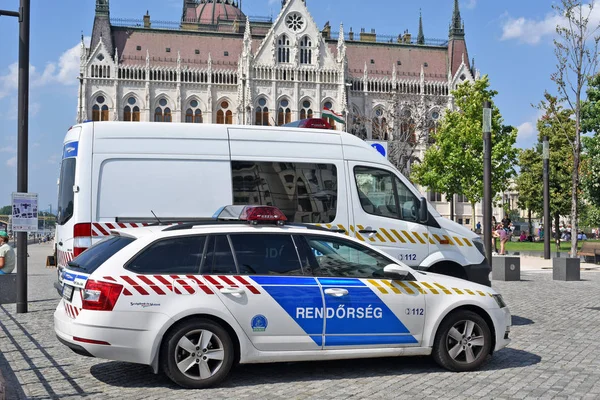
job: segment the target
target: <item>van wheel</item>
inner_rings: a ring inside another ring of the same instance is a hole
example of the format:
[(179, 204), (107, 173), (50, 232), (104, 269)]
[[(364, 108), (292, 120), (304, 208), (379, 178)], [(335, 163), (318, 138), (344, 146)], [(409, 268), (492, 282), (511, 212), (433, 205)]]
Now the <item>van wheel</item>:
[(178, 326), (164, 338), (161, 350), (161, 366), (166, 375), (174, 382), (183, 387), (195, 389), (210, 387), (216, 385), (226, 378), (233, 364), (234, 358), (234, 350), (232, 341), (225, 329), (213, 321), (202, 319), (191, 319)]
[(490, 352), (492, 340), (490, 329), (485, 320), (477, 314), (473, 312), (465, 310), (459, 310), (450, 314), (444, 319), (439, 328), (436, 335), (432, 354), (436, 362), (441, 366), (451, 371), (459, 372), (475, 370), (481, 366), (485, 361)]

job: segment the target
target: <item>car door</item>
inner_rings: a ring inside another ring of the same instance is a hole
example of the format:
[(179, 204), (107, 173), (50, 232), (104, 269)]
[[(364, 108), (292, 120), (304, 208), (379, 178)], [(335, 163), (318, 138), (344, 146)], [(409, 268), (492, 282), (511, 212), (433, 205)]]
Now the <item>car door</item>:
[(202, 274), (214, 290), (256, 348), (263, 351), (284, 351), (321, 350), (324, 317), (312, 314), (314, 318), (297, 320), (296, 307), (299, 303), (313, 310), (323, 310), (323, 302), (321, 291), (316, 279), (305, 276), (291, 235), (271, 233), (240, 233), (227, 235), (213, 235), (202, 267)]
[(409, 189), (402, 180), (397, 177), (391, 169), (363, 165), (359, 163), (349, 162), (349, 170), (351, 174), (352, 223), (351, 228), (352, 236), (375, 246), (408, 265), (416, 268), (429, 254), (433, 239), (429, 237), (428, 226), (419, 223), (419, 199)]
[(303, 236), (304, 241), (299, 248), (310, 258), (311, 272), (317, 279), (322, 290), (325, 303), (324, 349), (417, 346), (421, 343), (425, 318), (426, 308), (424, 293), (412, 277), (404, 281), (397, 281), (384, 277), (383, 270), (386, 265), (398, 263), (373, 250), (341, 236), (337, 237), (320, 235)]

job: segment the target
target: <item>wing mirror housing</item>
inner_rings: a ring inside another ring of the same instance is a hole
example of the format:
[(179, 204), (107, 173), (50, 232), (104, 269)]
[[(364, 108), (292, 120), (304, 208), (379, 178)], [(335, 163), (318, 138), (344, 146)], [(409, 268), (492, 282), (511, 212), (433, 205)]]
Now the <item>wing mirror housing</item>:
[(391, 279), (396, 280), (401, 280), (405, 279), (409, 276), (410, 272), (406, 269), (396, 264), (389, 264), (391, 265), (387, 265), (384, 269), (384, 276)]
[(419, 214), (419, 218), (421, 223), (426, 223), (428, 220), (429, 215), (428, 211), (428, 207), (426, 199), (423, 197), (421, 197), (420, 200)]

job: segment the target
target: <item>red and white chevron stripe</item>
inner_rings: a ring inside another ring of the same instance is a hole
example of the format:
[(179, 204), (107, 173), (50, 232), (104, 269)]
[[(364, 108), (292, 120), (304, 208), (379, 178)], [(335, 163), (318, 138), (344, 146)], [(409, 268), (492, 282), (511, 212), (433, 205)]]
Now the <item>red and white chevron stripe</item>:
[(67, 266), (69, 261), (72, 261), (74, 258), (74, 254), (70, 252), (65, 252), (58, 250), (57, 251), (58, 265), (62, 267), (66, 267)]
[(138, 228), (150, 225), (147, 223), (101, 223), (93, 222), (92, 225), (92, 236), (95, 237), (107, 236), (110, 234), (110, 230), (116, 229), (133, 228)]
[(180, 294), (190, 294), (203, 293), (209, 295), (215, 294), (206, 284), (204, 281), (193, 275), (125, 275), (123, 276), (106, 276), (102, 279), (124, 285), (123, 295), (128, 296), (139, 295), (143, 296), (156, 295), (163, 296), (171, 293)]
[(63, 302), (65, 309), (66, 312), (69, 317), (73, 319), (77, 318), (82, 309), (74, 306), (65, 301), (63, 301)]
[(216, 287), (216, 289), (220, 289), (226, 286), (229, 287), (237, 287), (241, 288), (244, 287), (253, 294), (261, 294), (260, 290), (242, 276), (228, 276), (204, 275), (204, 277), (208, 282)]

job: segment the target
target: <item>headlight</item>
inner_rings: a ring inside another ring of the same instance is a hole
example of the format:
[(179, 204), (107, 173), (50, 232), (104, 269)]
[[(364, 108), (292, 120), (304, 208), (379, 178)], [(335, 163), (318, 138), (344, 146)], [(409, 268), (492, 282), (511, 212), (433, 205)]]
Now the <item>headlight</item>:
[(507, 306), (503, 299), (502, 295), (500, 294), (494, 294), (492, 296), (500, 308), (504, 308)]
[(477, 249), (485, 259), (486, 256), (485, 253), (485, 247), (482, 239), (478, 237), (471, 240)]

